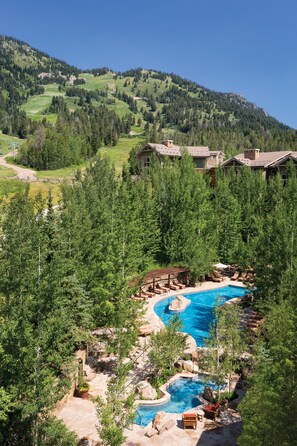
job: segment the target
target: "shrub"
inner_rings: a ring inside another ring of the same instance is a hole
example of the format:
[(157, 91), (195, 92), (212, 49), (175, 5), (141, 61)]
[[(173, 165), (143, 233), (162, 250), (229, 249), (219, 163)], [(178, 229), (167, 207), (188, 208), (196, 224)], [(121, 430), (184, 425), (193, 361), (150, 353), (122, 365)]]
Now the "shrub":
[(80, 392), (86, 392), (90, 389), (90, 385), (87, 381), (83, 381), (78, 384), (77, 389)]
[(217, 394), (216, 401), (222, 402), (220, 401), (225, 400), (231, 401), (236, 398), (237, 398), (238, 394), (237, 396), (236, 392), (229, 392), (228, 391), (221, 393), (220, 397), (219, 398)]

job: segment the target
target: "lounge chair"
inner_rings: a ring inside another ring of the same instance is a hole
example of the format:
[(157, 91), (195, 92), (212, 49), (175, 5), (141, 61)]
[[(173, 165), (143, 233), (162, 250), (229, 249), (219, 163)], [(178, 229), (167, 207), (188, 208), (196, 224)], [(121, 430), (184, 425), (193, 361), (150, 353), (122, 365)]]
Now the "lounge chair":
[(245, 271), (243, 271), (238, 279), (238, 281), (242, 281), (242, 282), (246, 280), (247, 276), (247, 272)]
[(212, 272), (208, 274), (209, 279), (214, 282), (219, 283), (221, 282), (221, 279), (218, 278), (214, 276), (214, 275)]
[(166, 286), (164, 287), (167, 287), (171, 289), (171, 290), (175, 290), (175, 291), (181, 288), (177, 285), (172, 284), (174, 283), (168, 283), (164, 285)]
[(237, 271), (235, 271), (235, 272), (231, 278), (232, 281), (238, 280), (239, 276), (239, 272)]
[(222, 282), (226, 279), (220, 275), (217, 271), (213, 271), (210, 273), (212, 278), (215, 279), (219, 279), (220, 282)]
[(254, 274), (253, 272), (249, 272), (248, 271), (247, 276), (245, 280), (246, 282), (253, 283), (254, 281)]
[(131, 296), (132, 301), (133, 300), (137, 300), (142, 301), (147, 299), (148, 298), (144, 296), (139, 293), (137, 293)]
[(177, 281), (179, 280), (174, 279), (173, 282), (174, 285), (179, 286), (180, 290), (181, 289), (187, 288), (185, 287), (187, 286), (181, 283)]
[(158, 282), (156, 286), (158, 289), (165, 291), (163, 292), (169, 292), (170, 290), (170, 288), (168, 288), (159, 284)]
[(196, 429), (197, 427), (197, 421), (198, 423), (197, 414), (195, 413), (183, 413), (182, 416), (183, 428), (190, 427)]
[(153, 297), (155, 294), (156, 293), (150, 292), (149, 291), (142, 289), (144, 288), (141, 288), (141, 292), (145, 294), (149, 297)]
[(151, 287), (150, 290), (153, 290), (151, 291), (155, 294), (163, 294), (164, 292), (164, 290), (161, 290), (159, 287), (158, 289), (155, 285), (155, 288)]
[(220, 281), (224, 281), (225, 279), (225, 277), (222, 277), (217, 271), (213, 271), (212, 274), (214, 277), (220, 279)]

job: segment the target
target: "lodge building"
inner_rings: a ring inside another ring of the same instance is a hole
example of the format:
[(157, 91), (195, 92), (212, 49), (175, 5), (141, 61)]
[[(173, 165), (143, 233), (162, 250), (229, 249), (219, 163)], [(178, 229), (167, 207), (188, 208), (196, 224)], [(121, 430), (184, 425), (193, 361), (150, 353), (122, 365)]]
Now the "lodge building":
[(137, 154), (139, 166), (141, 170), (149, 167), (151, 162), (152, 155), (155, 154), (162, 164), (163, 164), (165, 156), (172, 159), (180, 159), (182, 155), (183, 150), (187, 151), (192, 156), (195, 167), (198, 170), (211, 169), (219, 166), (223, 162), (224, 154), (222, 151), (210, 151), (208, 147), (204, 146), (187, 146), (181, 147), (174, 144), (173, 140), (166, 140), (158, 144), (154, 143), (147, 143), (145, 147)]
[(256, 172), (261, 172), (267, 181), (278, 173), (279, 173), (284, 181), (287, 177), (287, 169), (289, 161), (293, 162), (297, 170), (297, 152), (291, 151), (260, 152), (260, 150), (255, 148), (253, 149), (247, 149), (242, 153), (228, 159), (222, 163), (222, 168), (225, 170), (232, 167), (238, 169), (246, 165)]

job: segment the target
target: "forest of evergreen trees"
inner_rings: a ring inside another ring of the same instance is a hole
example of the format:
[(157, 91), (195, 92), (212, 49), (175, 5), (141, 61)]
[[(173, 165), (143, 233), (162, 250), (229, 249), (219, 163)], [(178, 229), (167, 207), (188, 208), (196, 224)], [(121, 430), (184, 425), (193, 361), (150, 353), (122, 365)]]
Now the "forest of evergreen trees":
[[(110, 341), (111, 348), (115, 343), (122, 358), (136, 341), (138, 305), (128, 299), (134, 290), (127, 287), (131, 280), (140, 278), (154, 265), (180, 265), (190, 269), (193, 282), (208, 273), (215, 262), (232, 263), (243, 269), (252, 266), (256, 274), (254, 307), (264, 316), (263, 333), (248, 346), (252, 355), (252, 372), (246, 383), (247, 394), (240, 406), (243, 422), (243, 432), (238, 442), (239, 446), (291, 445), (296, 443), (297, 382), (297, 177), (292, 165), (285, 185), (278, 175), (267, 184), (261, 175), (255, 175), (247, 168), (226, 173), (218, 171), (216, 186), (211, 186), (208, 176), (196, 174), (191, 158), (184, 156), (180, 161), (164, 163), (163, 169), (154, 159), (147, 175), (135, 182), (131, 174), (137, 171), (134, 152), (120, 179), (107, 159), (94, 158), (101, 146), (116, 145), (120, 135), (128, 134), (138, 114), (145, 127), (146, 137), (156, 143), (168, 131), (178, 145), (207, 145), (212, 149), (223, 150), (228, 157), (249, 147), (257, 147), (263, 150), (296, 150), (296, 133), (238, 95), (213, 92), (177, 75), (138, 68), (115, 74), (115, 79), (124, 79), (123, 90), (115, 90), (114, 98), (107, 95), (107, 90), (88, 91), (83, 88), (85, 81), (76, 77), (73, 86), (65, 85), (70, 76), (78, 76), (80, 71), (17, 40), (0, 36), (0, 131), (26, 139), (19, 152), (18, 162), (39, 169), (56, 169), (93, 159), (85, 173), (78, 172), (73, 183), (61, 185), (61, 202), (58, 210), (54, 212), (51, 194), (45, 203), (41, 196), (30, 198), (29, 190), (1, 202), (0, 237), (0, 444), (4, 446), (75, 446), (76, 440), (64, 425), (50, 415), (54, 405), (68, 390), (73, 374), (73, 355), (76, 349), (85, 347), (91, 340), (91, 330), (98, 326), (114, 326), (120, 334)], [(63, 97), (54, 97), (46, 113), (57, 113), (57, 124), (29, 120), (19, 106), (30, 96), (42, 93), (49, 78), (40, 79), (39, 73), (51, 72), (50, 82), (59, 83), (67, 97), (75, 98), (77, 109), (70, 112)], [(131, 110), (124, 118), (108, 107), (119, 100), (126, 102)], [(110, 73), (108, 67), (89, 71), (98, 77)], [(146, 106), (139, 107), (131, 92), (124, 89), (131, 85), (133, 94), (142, 98)], [(27, 64), (22, 66), (16, 62), (15, 53), (26, 55)], [(155, 84), (149, 89), (148, 82), (152, 77)]]
[(116, 145), (121, 134), (127, 134), (133, 122), (132, 116), (119, 118), (114, 111), (110, 110), (104, 105), (98, 107), (89, 105), (84, 109), (79, 109), (70, 114), (63, 99), (59, 97), (53, 97), (51, 106), (51, 110), (55, 110), (58, 114), (57, 122), (54, 128), (43, 123), (36, 124), (36, 130), (20, 148), (17, 158), (20, 163), (40, 170), (44, 169), (49, 170), (57, 169), (76, 164), (93, 157), (102, 146)]
[(0, 344), (0, 442), (5, 446), (52, 445), (75, 446), (74, 438), (61, 423), (51, 417), (50, 412), (56, 402), (67, 390), (70, 382), (73, 351), (88, 344), (91, 329), (97, 326), (113, 326), (121, 329), (122, 355), (126, 354), (135, 340), (137, 303), (127, 299), (134, 290), (127, 287), (131, 279), (141, 277), (153, 264), (168, 265), (183, 265), (191, 269), (193, 281), (210, 271), (214, 262), (237, 263), (242, 269), (252, 266), (256, 274), (255, 308), (263, 314), (265, 319), (262, 335), (249, 346), (254, 359), (252, 376), (247, 381), (247, 394), (240, 406), (243, 419), (243, 432), (238, 445), (292, 445), (296, 437), (297, 311), (297, 180), (294, 168), (290, 169), (289, 178), (285, 186), (279, 176), (267, 184), (261, 175), (255, 175), (248, 168), (226, 174), (219, 172), (216, 187), (211, 187), (207, 176), (196, 174), (191, 158), (185, 155), (180, 161), (163, 165), (153, 161), (149, 175), (139, 181), (133, 182), (126, 167), (119, 179), (108, 160), (97, 158), (82, 176), (79, 172), (74, 183), (62, 185), (61, 207), (54, 213), (51, 197), (45, 203), (39, 195), (36, 199), (29, 198), (29, 190), (2, 204), (0, 265), (1, 281), (0, 315), (1, 319)]

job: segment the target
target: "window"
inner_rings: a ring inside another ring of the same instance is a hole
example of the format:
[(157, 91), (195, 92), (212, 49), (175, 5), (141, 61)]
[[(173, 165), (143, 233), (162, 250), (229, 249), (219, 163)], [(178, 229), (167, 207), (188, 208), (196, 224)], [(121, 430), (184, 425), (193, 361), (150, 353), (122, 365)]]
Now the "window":
[(144, 159), (144, 167), (147, 168), (150, 166), (150, 158), (148, 157)]

